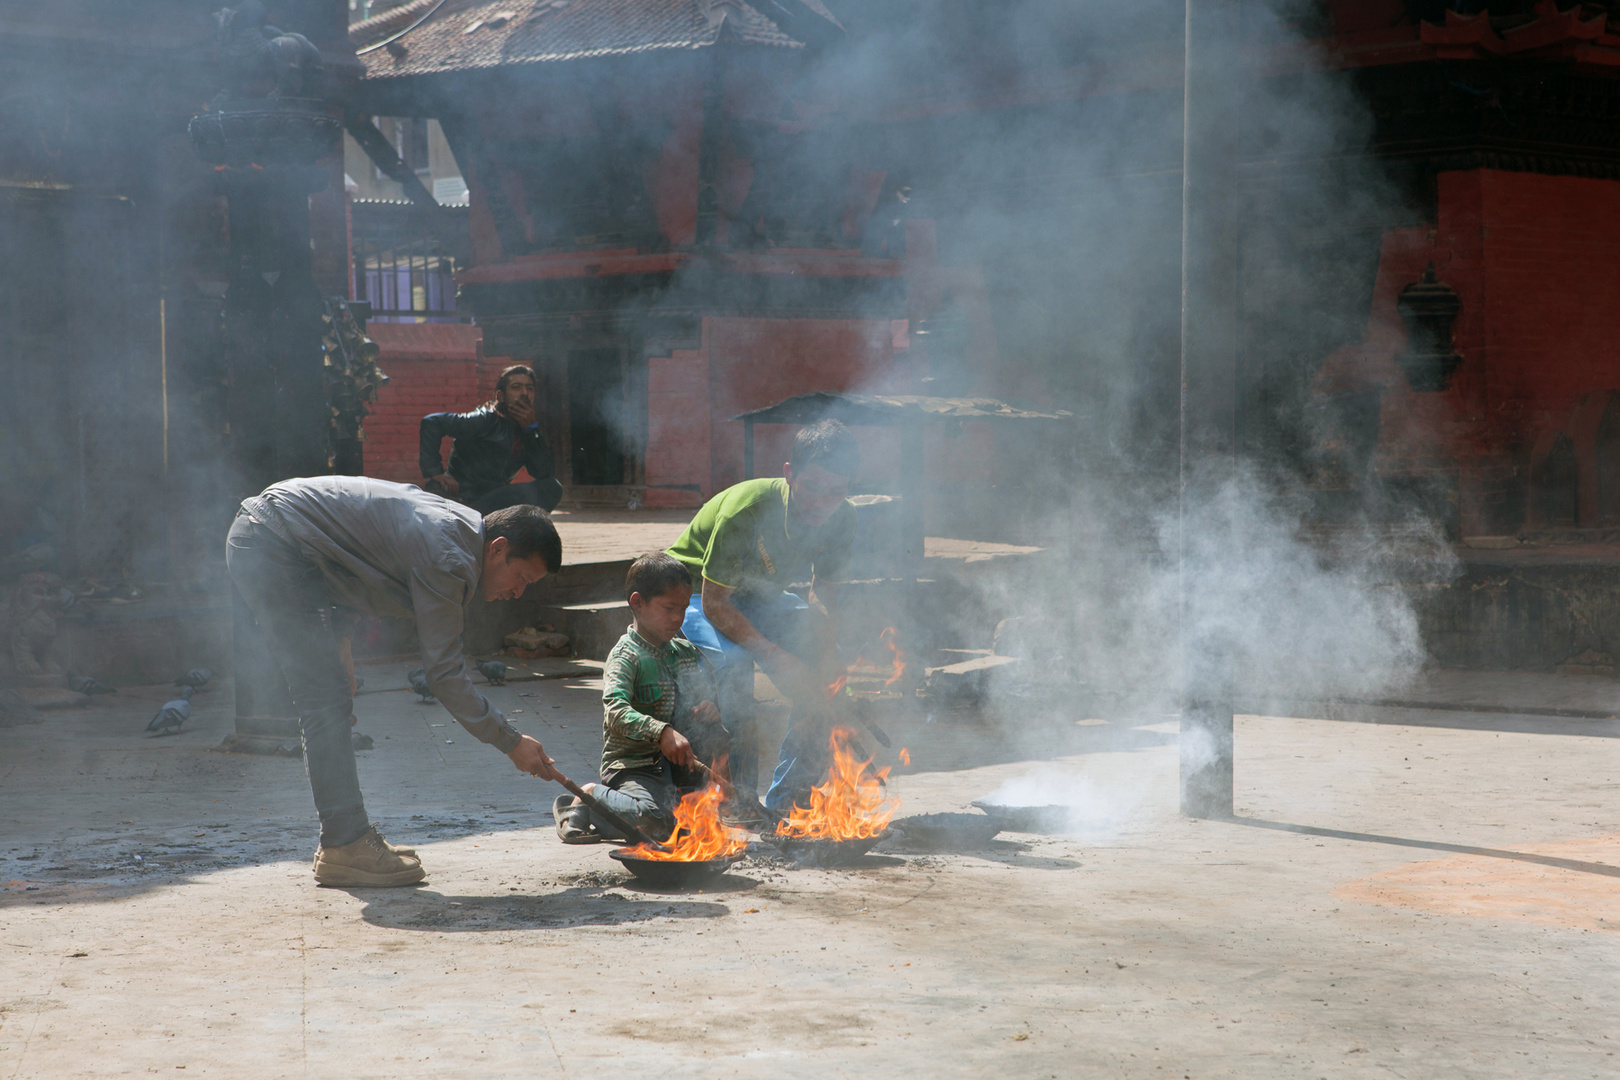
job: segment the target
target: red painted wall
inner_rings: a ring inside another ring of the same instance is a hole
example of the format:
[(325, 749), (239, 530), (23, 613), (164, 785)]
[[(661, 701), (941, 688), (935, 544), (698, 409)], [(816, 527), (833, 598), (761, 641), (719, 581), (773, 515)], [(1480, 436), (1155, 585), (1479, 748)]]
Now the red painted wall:
[[(708, 318), (704, 320), (704, 344), (709, 357), (710, 443), (710, 483), (716, 491), (743, 479), (743, 423), (728, 419), (742, 412), (770, 405), (792, 396), (816, 390), (912, 393), (910, 366), (896, 360), (890, 320)], [(886, 488), (897, 482), (898, 441), (893, 434), (879, 429), (856, 429), (864, 460), (859, 485)], [(779, 475), (795, 429), (782, 425), (769, 425), (756, 428), (755, 474), (763, 476)]]
[(710, 424), (708, 360), (704, 349), (676, 351), (667, 357), (653, 357), (648, 360), (648, 441), (645, 464), (647, 489), (643, 503), (657, 507), (684, 507), (697, 505), (713, 491), (710, 482)]
[[(1489, 170), (1440, 174), (1437, 226), (1393, 231), (1385, 236), (1367, 335), (1361, 344), (1328, 358), (1317, 385), (1327, 391), (1371, 384), (1385, 388), (1377, 454), (1380, 472), (1460, 471), (1464, 534), (1487, 524), (1471, 518), (1489, 488), (1511, 472), (1528, 470), (1534, 448), (1567, 424), (1573, 408), (1586, 392), (1620, 388), (1620, 214), (1620, 182)], [(1463, 360), (1446, 391), (1415, 393), (1394, 361), (1407, 339), (1395, 307), (1400, 290), (1417, 280), (1431, 260), (1441, 282), (1457, 290), (1462, 302), (1453, 341)]]
[(481, 401), (477, 388), (477, 362), (465, 360), (387, 360), (381, 362), (391, 381), (380, 391), (371, 416), (365, 420), (365, 469), (367, 476), (407, 483), (420, 483), (422, 479), (418, 463), (418, 440), (420, 419), (428, 413), (473, 408)]
[[(771, 319), (712, 317), (704, 319), (702, 348), (649, 360), (649, 433), (646, 504), (652, 506), (693, 506), (743, 478), (743, 424), (728, 418), (803, 393), (818, 390), (911, 392), (908, 366), (896, 360), (894, 325), (888, 320)], [(881, 429), (856, 429), (864, 460), (857, 486), (890, 491), (897, 482), (898, 437)], [(785, 425), (762, 425), (756, 428), (755, 475), (778, 476), (796, 428)]]

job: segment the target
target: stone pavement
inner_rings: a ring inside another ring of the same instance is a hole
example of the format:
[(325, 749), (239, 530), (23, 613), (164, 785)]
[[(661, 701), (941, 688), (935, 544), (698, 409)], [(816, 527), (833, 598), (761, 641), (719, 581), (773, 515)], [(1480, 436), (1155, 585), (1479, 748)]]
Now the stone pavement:
[[(1084, 830), (1068, 837), (1004, 834), (982, 850), (928, 853), (890, 842), (852, 870), (800, 870), (753, 858), (707, 893), (665, 894), (634, 888), (601, 848), (558, 845), (546, 812), (556, 788), (520, 775), (437, 708), (399, 691), (362, 694), (356, 710), (377, 748), (360, 756), (371, 811), (392, 839), (419, 847), (430, 879), (415, 890), (322, 890), (309, 877), (313, 819), (299, 762), (212, 752), (229, 725), (229, 685), (200, 693), (191, 727), (170, 740), (140, 735), (164, 688), (134, 689), (38, 726), (0, 730), (0, 1077), (186, 1076), (771, 1077), (1608, 1077), (1616, 1074), (1614, 1016), (1620, 1003), (1620, 723), (1568, 717), (1364, 708), (1352, 719), (1242, 716), (1238, 721), (1238, 821), (1195, 823), (1175, 815), (1175, 722), (1160, 716), (1108, 722), (1033, 705), (1015, 730), (993, 731), (968, 714), (886, 720), (914, 761), (892, 779), (902, 813), (956, 810), (996, 790), (1078, 805)], [(577, 778), (591, 774), (599, 735), (598, 685), (584, 680), (512, 684), (489, 692)], [(1495, 675), (1495, 695), (1528, 708), (1549, 696), (1601, 700), (1609, 685)]]

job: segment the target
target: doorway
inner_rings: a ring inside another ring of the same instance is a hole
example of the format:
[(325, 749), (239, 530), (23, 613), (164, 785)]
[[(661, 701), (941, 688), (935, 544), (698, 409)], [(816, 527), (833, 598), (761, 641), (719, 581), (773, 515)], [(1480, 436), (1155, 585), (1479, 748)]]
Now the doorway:
[(571, 469), (571, 482), (577, 486), (605, 486), (633, 484), (636, 427), (629, 375), (622, 350), (616, 347), (574, 349), (568, 354), (567, 375)]

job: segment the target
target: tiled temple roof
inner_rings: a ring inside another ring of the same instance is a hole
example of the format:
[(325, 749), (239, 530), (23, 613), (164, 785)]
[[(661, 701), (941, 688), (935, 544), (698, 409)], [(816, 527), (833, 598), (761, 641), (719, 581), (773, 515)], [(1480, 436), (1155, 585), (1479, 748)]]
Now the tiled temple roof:
[[(744, 0), (416, 0), (350, 27), (350, 41), (362, 55), (367, 79), (382, 79), (669, 50), (700, 49), (724, 41), (768, 47), (798, 49), (804, 44)], [(833, 19), (817, 0), (799, 0), (807, 9), (803, 17)], [(383, 47), (376, 47), (403, 32), (403, 36)]]

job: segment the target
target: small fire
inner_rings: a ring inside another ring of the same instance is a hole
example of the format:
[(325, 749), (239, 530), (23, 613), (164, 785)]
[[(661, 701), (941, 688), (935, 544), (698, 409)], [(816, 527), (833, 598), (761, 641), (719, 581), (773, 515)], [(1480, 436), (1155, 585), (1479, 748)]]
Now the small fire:
[(676, 829), (664, 843), (673, 850), (665, 853), (642, 843), (623, 849), (628, 855), (648, 860), (694, 862), (711, 860), (740, 853), (746, 846), (746, 834), (723, 826), (718, 815), (723, 793), (718, 786), (712, 784), (702, 790), (686, 793), (675, 810)]
[(902, 765), (911, 766), (911, 756), (907, 748), (903, 747), (898, 752), (898, 759)]
[(847, 840), (876, 836), (883, 832), (900, 805), (899, 799), (888, 800), (883, 783), (891, 770), (887, 767), (872, 771), (870, 758), (859, 762), (848, 744), (855, 734), (852, 728), (841, 726), (833, 728), (829, 738), (832, 760), (826, 781), (812, 789), (809, 808), (794, 806), (790, 814), (777, 823), (776, 834), (801, 839)]
[(893, 666), (892, 673), (885, 683), (885, 687), (891, 686), (902, 679), (906, 670), (906, 654), (900, 646), (896, 630), (892, 627), (887, 627), (880, 633), (879, 640), (893, 652)]

